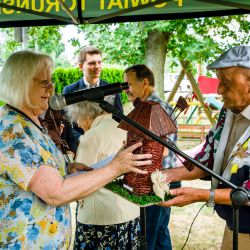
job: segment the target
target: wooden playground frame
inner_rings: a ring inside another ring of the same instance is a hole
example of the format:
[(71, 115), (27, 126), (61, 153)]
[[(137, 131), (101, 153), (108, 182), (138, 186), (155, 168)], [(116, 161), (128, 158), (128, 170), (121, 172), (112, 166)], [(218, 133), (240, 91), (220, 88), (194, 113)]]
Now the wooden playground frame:
[[(206, 105), (204, 97), (199, 87), (198, 83), (195, 79), (191, 71), (189, 66), (191, 62), (179, 60), (182, 67), (182, 69), (174, 85), (174, 86), (167, 99), (167, 102), (172, 103), (174, 97), (185, 75), (186, 75), (191, 85), (194, 94), (195, 94), (197, 101), (193, 102), (189, 102), (190, 105), (194, 105), (195, 107), (192, 112), (192, 113), (187, 120), (186, 124), (178, 124), (178, 138), (183, 139), (194, 139), (203, 141), (211, 127), (215, 124), (217, 117), (218, 112), (216, 113), (207, 105)], [(189, 124), (189, 120), (190, 120), (192, 115), (198, 107), (204, 110), (203, 114), (199, 115), (194, 124)], [(204, 114), (208, 120), (210, 124), (204, 125), (198, 124), (200, 120), (204, 118)]]

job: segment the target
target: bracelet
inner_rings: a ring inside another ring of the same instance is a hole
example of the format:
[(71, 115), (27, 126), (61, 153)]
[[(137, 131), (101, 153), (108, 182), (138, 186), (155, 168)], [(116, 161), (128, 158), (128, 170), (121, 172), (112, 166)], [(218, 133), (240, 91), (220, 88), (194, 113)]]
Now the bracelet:
[(209, 198), (207, 202), (206, 201), (206, 206), (209, 207), (214, 207), (215, 205), (215, 193), (214, 189), (210, 189)]

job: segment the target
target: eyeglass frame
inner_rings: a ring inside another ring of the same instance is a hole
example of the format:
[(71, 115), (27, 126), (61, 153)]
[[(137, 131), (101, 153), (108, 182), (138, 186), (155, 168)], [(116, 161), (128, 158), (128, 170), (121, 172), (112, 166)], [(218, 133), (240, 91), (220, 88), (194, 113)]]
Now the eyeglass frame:
[(52, 87), (54, 87), (55, 83), (50, 80), (51, 81), (47, 80), (43, 80), (34, 78), (34, 79), (32, 80), (37, 81), (41, 84), (42, 88), (44, 88), (48, 89)]

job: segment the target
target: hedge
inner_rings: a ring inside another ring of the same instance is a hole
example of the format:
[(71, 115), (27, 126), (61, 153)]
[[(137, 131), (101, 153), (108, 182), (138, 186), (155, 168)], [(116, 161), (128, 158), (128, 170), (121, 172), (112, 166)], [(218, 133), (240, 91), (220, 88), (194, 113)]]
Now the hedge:
[[(78, 68), (71, 68), (67, 69), (61, 68), (56, 68), (53, 74), (52, 79), (52, 80), (55, 84), (55, 92), (58, 93), (62, 93), (63, 88), (68, 85), (79, 80), (79, 79), (83, 77), (83, 75), (82, 71)], [(110, 83), (123, 82), (123, 70), (111, 68), (111, 69), (104, 68), (101, 73), (101, 79)], [(127, 102), (128, 102), (128, 97), (124, 91), (121, 94), (121, 99), (123, 104)], [(4, 104), (0, 99), (0, 106)]]
[[(78, 81), (81, 77), (82, 79), (83, 75), (82, 71), (78, 68), (71, 68), (67, 69), (61, 68), (57, 68), (54, 72), (52, 78), (52, 79), (55, 84), (55, 92), (57, 93), (61, 93), (64, 87), (72, 83)], [(100, 79), (101, 77), (101, 79), (110, 83), (123, 82), (123, 70), (111, 68), (111, 69), (104, 68), (101, 73)], [(122, 102), (123, 104), (127, 102), (128, 102), (128, 98), (125, 92), (124, 91), (121, 95)]]

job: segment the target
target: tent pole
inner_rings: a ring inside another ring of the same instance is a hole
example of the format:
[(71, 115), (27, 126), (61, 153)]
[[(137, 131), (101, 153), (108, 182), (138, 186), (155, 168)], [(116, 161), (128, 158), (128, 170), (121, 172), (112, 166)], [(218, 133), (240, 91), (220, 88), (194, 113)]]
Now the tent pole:
[(64, 2), (61, 0), (57, 0), (62, 7), (65, 12), (69, 15), (75, 24), (79, 24), (78, 23), (77, 17), (76, 17), (65, 3), (66, 2)]
[(77, 0), (77, 4), (78, 18), (79, 24), (83, 24), (82, 8), (82, 1), (81, 0)]

